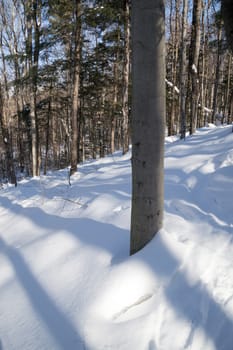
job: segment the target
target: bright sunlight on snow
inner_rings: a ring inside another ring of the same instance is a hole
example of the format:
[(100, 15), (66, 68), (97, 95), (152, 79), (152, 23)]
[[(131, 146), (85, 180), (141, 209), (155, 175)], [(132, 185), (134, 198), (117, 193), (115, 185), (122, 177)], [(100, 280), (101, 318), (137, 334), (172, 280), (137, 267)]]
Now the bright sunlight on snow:
[(129, 258), (129, 238), (131, 195), (131, 176), (130, 153), (122, 157), (120, 153), (80, 165), (78, 173), (71, 178), (71, 187), (67, 182), (68, 169), (36, 178), (21, 181), (17, 187), (5, 187), (0, 190), (0, 350), (180, 350), (184, 349), (201, 350), (233, 350), (233, 134), (230, 126), (199, 129), (196, 134), (183, 141), (174, 138), (166, 139), (165, 160), (165, 204), (164, 227), (149, 245), (133, 256)]

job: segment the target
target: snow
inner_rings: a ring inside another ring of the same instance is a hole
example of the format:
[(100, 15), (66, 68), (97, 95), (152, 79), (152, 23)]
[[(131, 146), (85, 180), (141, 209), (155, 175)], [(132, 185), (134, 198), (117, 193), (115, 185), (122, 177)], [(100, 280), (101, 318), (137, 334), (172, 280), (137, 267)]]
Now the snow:
[(171, 82), (166, 79), (165, 80), (166, 84), (170, 87), (173, 87), (175, 91), (179, 94), (180, 92), (179, 88), (176, 86)]
[(208, 113), (212, 113), (213, 110), (209, 108), (205, 107), (204, 106), (204, 111), (206, 111)]
[(192, 67), (192, 69), (195, 74), (197, 74), (198, 71), (196, 66), (193, 62)]
[(8, 186), (0, 190), (0, 350), (102, 350), (107, 349), (136, 350), (231, 350), (233, 345), (233, 210), (233, 134), (230, 126), (215, 127), (210, 125), (183, 141), (173, 138), (166, 138), (165, 163), (165, 204), (164, 227), (145, 248), (129, 258), (129, 242), (131, 182), (130, 153), (123, 156), (118, 152), (112, 156), (82, 164), (77, 174), (72, 177), (70, 187), (67, 178), (68, 169), (18, 183), (18, 188)]

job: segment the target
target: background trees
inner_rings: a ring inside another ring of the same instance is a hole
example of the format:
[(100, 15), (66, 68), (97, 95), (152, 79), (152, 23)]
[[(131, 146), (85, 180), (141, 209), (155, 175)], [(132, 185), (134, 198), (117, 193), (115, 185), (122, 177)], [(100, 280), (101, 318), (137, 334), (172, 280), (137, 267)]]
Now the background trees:
[[(121, 148), (125, 153), (131, 140), (131, 74), (129, 36), (130, 3), (126, 0), (91, 0), (87, 1), (41, 0), (2, 0), (0, 6), (0, 83), (1, 87), (0, 134), (0, 180), (15, 183), (20, 176), (37, 175), (42, 171), (64, 167), (72, 164), (71, 168), (75, 171), (77, 164), (85, 159), (103, 156)], [(168, 135), (180, 134), (184, 136), (192, 124), (192, 131), (208, 122), (223, 121), (231, 122), (233, 102), (232, 85), (232, 55), (228, 50), (218, 2), (210, 0), (187, 1), (166, 0), (166, 121)], [(199, 47), (194, 63), (194, 31), (200, 28), (196, 43)], [(193, 7), (198, 2), (198, 11)], [(230, 4), (225, 0), (224, 7)]]

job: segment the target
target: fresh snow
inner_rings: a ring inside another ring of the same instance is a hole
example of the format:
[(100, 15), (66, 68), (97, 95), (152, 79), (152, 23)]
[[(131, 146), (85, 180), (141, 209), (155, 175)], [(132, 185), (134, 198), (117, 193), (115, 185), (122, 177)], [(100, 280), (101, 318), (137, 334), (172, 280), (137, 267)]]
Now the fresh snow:
[(212, 125), (181, 141), (173, 137), (166, 139), (165, 160), (165, 204), (164, 227), (145, 248), (129, 258), (129, 242), (131, 187), (130, 153), (121, 157), (120, 153), (80, 165), (78, 173), (71, 178), (71, 186), (68, 185), (67, 169), (29, 180), (23, 180), (16, 188), (9, 186), (0, 190), (0, 350), (179, 350), (183, 349), (202, 350), (233, 350), (233, 344), (233, 164), (233, 134), (230, 126), (216, 127)]

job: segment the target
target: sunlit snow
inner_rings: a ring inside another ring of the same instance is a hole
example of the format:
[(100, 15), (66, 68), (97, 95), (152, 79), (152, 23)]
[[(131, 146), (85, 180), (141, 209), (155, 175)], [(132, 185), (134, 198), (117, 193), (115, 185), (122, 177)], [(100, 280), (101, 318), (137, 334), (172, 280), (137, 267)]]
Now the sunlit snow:
[(145, 248), (129, 258), (129, 242), (131, 191), (131, 176), (130, 153), (123, 156), (119, 153), (80, 165), (78, 173), (71, 178), (71, 187), (68, 183), (68, 169), (29, 180), (24, 180), (16, 187), (6, 186), (0, 190), (0, 350), (185, 350), (233, 350), (233, 142), (232, 126), (211, 126), (198, 130), (196, 134), (181, 141), (175, 137), (166, 139), (165, 156), (165, 204), (164, 227)]

